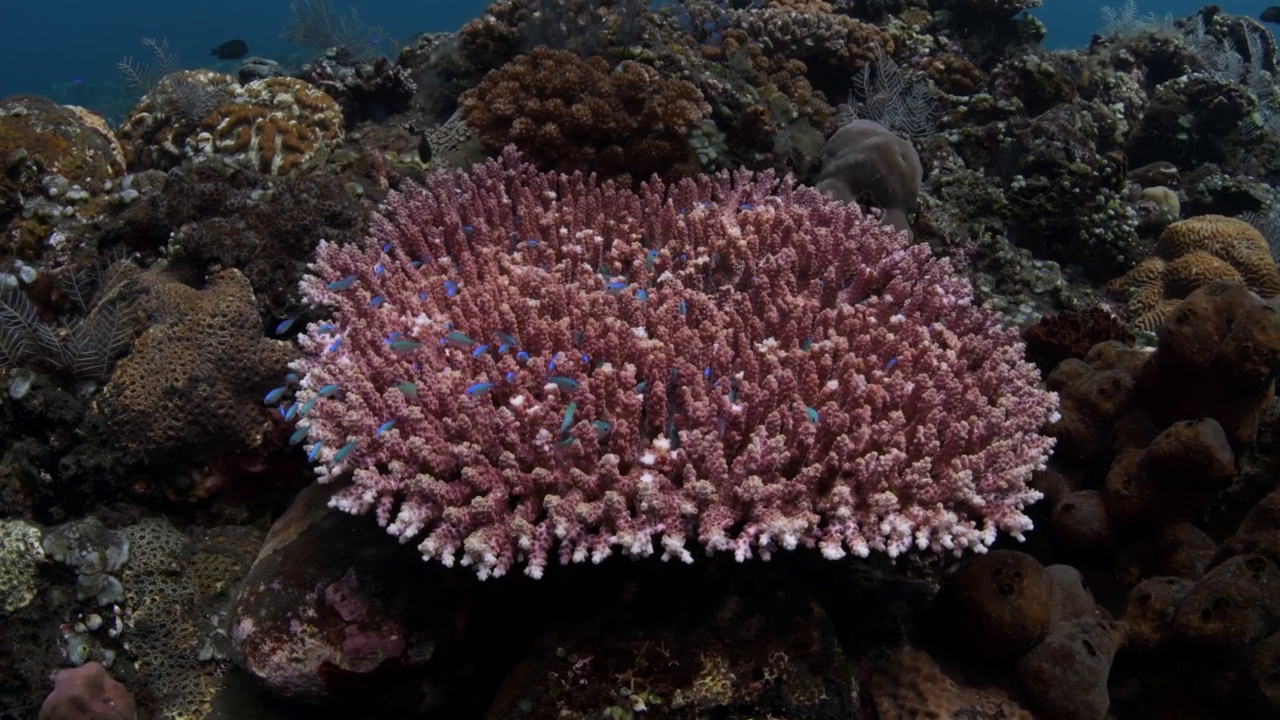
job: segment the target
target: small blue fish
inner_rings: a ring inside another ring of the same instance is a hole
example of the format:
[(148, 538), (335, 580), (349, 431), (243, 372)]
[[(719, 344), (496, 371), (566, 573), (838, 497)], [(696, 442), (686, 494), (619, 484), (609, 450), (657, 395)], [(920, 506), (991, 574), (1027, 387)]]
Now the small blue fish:
[(651, 249), (646, 252), (645, 265), (646, 269), (651, 269), (659, 253), (656, 249)]
[(418, 395), (415, 382), (403, 382), (397, 383), (394, 387), (407, 397), (411, 399), (416, 399)]
[(288, 372), (284, 377), (287, 383), (291, 383), (290, 384), (298, 382), (299, 378), (297, 374), (292, 372)]
[(400, 353), (405, 353), (412, 352), (421, 347), (421, 343), (417, 341), (402, 339), (395, 339), (388, 343), (391, 350)]
[(623, 281), (613, 281), (605, 283), (604, 288), (607, 294), (618, 294), (619, 292), (627, 287), (627, 283)]
[(419, 300), (426, 300), (428, 295), (429, 294), (425, 291), (419, 291), (418, 296)]
[(473, 358), (477, 358), (482, 355), (491, 347), (487, 344), (482, 344), (477, 346), (472, 350), (471, 355)]
[(306, 416), (315, 406), (321, 398), (321, 397), (317, 395), (308, 400), (299, 408), (298, 413), (299, 416)]
[(601, 439), (608, 435), (611, 431), (611, 425), (607, 422), (600, 420), (592, 421), (592, 424), (596, 432), (597, 439)]
[(817, 410), (809, 406), (805, 406), (805, 413), (807, 418), (811, 423), (816, 424), (819, 422), (819, 414)]
[(286, 391), (287, 387), (277, 387), (268, 392), (264, 398), (264, 404), (270, 405), (279, 401)]
[(317, 390), (317, 397), (327, 397), (336, 393), (341, 387), (337, 384), (327, 384)]
[(813, 342), (812, 338), (806, 338), (800, 345), (800, 349), (806, 352), (810, 350)]
[(895, 366), (897, 361), (896, 357), (892, 357), (887, 363), (885, 367), (885, 371), (891, 370)]
[(309, 432), (309, 426), (299, 424), (290, 437), (289, 442), (290, 445), (296, 445), (306, 438)]
[(494, 335), (495, 339), (500, 343), (498, 352), (502, 353), (513, 347), (517, 347), (518, 343), (511, 335), (501, 332), (495, 332)]
[(396, 420), (392, 419), (386, 421), (379, 426), (375, 432), (375, 436), (379, 436), (385, 432), (395, 426)]
[(333, 332), (335, 328), (334, 324), (328, 323), (321, 323), (317, 328), (317, 332), (321, 334), (325, 334)]
[(375, 275), (381, 276), (385, 271), (385, 267), (381, 264), (376, 264), (374, 268)]
[(372, 297), (369, 302), (369, 306), (375, 308), (381, 305), (385, 300), (385, 295), (379, 294)]
[(526, 363), (530, 358), (529, 354), (525, 351), (521, 350), (516, 353), (516, 357), (517, 361), (522, 363)]
[(458, 291), (458, 286), (454, 281), (450, 280), (444, 280), (444, 286), (446, 293), (446, 297), (452, 298)]
[(332, 461), (335, 464), (340, 462), (344, 459), (354, 450), (357, 445), (357, 440), (352, 439), (340, 448), (333, 456)]
[(289, 317), (279, 322), (275, 329), (275, 334), (280, 335), (286, 333), (292, 326), (297, 319), (293, 317)]
[(410, 262), (411, 267), (416, 270), (421, 268), (424, 264), (424, 261), (420, 260), (414, 260)]
[(472, 234), (474, 230), (472, 226), (468, 225), (464, 225), (461, 229), (464, 234), (468, 236)]
[(299, 408), (299, 403), (290, 403), (284, 413), (283, 418), (287, 421), (292, 420), (296, 414)]
[(577, 389), (578, 383), (571, 378), (557, 375), (553, 375), (548, 378), (548, 381), (555, 385), (562, 391), (573, 391)]
[(382, 253), (389, 253), (392, 248), (392, 242), (386, 242), (382, 247)]
[(342, 338), (338, 337), (328, 346), (327, 351), (331, 353), (337, 350), (340, 346), (342, 342)]
[(357, 275), (352, 274), (342, 279), (328, 283), (326, 287), (331, 291), (340, 291), (348, 289), (353, 286), (357, 278)]
[(474, 345), (475, 341), (465, 334), (459, 331), (455, 331), (449, 333), (443, 337), (440, 344), (463, 348), (468, 348)]
[(514, 371), (508, 371), (504, 377), (507, 382), (513, 382), (515, 378), (515, 374)]
[(648, 294), (646, 290), (642, 289), (637, 289), (635, 293), (635, 298), (641, 302), (647, 302), (648, 298)]
[(480, 382), (472, 385), (466, 389), (465, 394), (472, 397), (482, 395), (490, 391), (494, 384), (490, 382)]
[(308, 461), (314, 461), (316, 457), (320, 451), (323, 445), (323, 441), (317, 440), (313, 445), (307, 456)]
[(562, 435), (566, 433), (572, 424), (574, 415), (576, 411), (576, 402), (570, 402), (566, 408), (565, 415), (560, 426), (560, 432)]
[(750, 210), (754, 209), (754, 205), (750, 203), (743, 203), (738, 206), (739, 211), (743, 211)]
[(679, 313), (683, 316), (687, 315), (687, 304), (685, 300), (681, 299), (678, 303), (678, 307)]

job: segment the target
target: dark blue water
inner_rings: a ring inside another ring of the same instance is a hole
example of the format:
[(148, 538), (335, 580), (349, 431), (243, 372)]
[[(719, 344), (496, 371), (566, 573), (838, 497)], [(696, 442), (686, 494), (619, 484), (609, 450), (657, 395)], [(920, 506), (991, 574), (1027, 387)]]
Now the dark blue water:
[[(1123, 0), (1043, 0), (1043, 7), (1032, 12), (1044, 22), (1049, 31), (1045, 45), (1051, 48), (1069, 48), (1087, 44), (1090, 36), (1103, 25), (1102, 7), (1119, 7), (1125, 4)], [(1176, 17), (1186, 16), (1208, 4), (1206, 0), (1137, 0), (1137, 6), (1140, 14), (1154, 13), (1159, 16), (1170, 14)], [(1257, 17), (1262, 10), (1270, 5), (1278, 3), (1261, 0), (1222, 0), (1215, 3), (1226, 13)]]
[[(138, 43), (142, 37), (168, 38), (171, 48), (180, 55), (183, 67), (208, 67), (234, 72), (238, 61), (218, 61), (207, 54), (211, 47), (231, 38), (246, 39), (252, 54), (280, 57), (299, 50), (278, 37), (288, 15), (289, 0), (188, 0), (182, 3), (171, 0), (4, 0), (0, 7), (0, 97), (19, 92), (66, 96), (68, 84), (82, 83), (95, 84), (119, 79), (115, 63), (128, 54), (142, 61), (150, 59), (149, 51)], [(487, 3), (483, 0), (365, 0), (357, 4), (363, 21), (385, 27), (390, 37), (405, 39), (423, 31), (451, 30), (480, 13)], [(1057, 48), (1084, 45), (1101, 24), (1100, 8), (1105, 5), (1120, 5), (1124, 0), (1045, 0), (1045, 6), (1035, 12), (1049, 27), (1048, 46)], [(1140, 11), (1186, 15), (1204, 5), (1197, 0), (1140, 0)], [(1227, 1), (1218, 3), (1228, 12), (1255, 15), (1269, 4), (1263, 0)], [(334, 4), (344, 12), (351, 3), (337, 0)]]
[[(140, 44), (141, 37), (168, 38), (171, 49), (179, 54), (183, 68), (208, 67), (233, 73), (240, 61), (219, 61), (208, 54), (213, 46), (236, 37), (247, 41), (251, 54), (276, 57), (301, 50), (278, 38), (289, 13), (289, 0), (51, 0), (3, 0), (0, 4), (0, 97), (20, 92), (50, 95), (59, 84), (78, 81), (89, 83), (118, 78), (116, 63), (127, 54), (140, 61), (152, 60), (149, 50)], [(480, 13), (488, 3), (484, 0), (362, 0), (355, 3), (364, 22), (385, 27), (389, 36), (404, 40), (424, 31), (453, 30)], [(335, 0), (334, 5), (345, 13), (354, 4), (346, 0)]]

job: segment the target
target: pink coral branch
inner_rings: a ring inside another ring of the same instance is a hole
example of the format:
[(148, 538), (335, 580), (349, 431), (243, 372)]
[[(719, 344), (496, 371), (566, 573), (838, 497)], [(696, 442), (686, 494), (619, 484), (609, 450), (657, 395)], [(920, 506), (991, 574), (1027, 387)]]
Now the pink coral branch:
[(312, 324), (302, 338), (300, 407), (321, 482), (352, 475), (331, 504), (350, 513), (372, 513), (400, 541), (419, 540), (424, 558), (475, 566), (481, 577), (503, 574), (519, 562), (536, 578), (554, 555), (563, 563), (603, 559), (615, 551), (691, 561), (690, 541), (742, 558), (815, 545), (829, 558), (880, 551), (985, 549), (1000, 531), (1019, 535), (1031, 526), (1022, 510), (1039, 497), (1026, 483), (1052, 448), (1039, 429), (1057, 405), (994, 312), (972, 305), (970, 286), (923, 246), (793, 181), (743, 173), (664, 184), (654, 179), (637, 193), (582, 177), (539, 173), (510, 151), (465, 173), (441, 173), (388, 199), (364, 244), (322, 244), (302, 291), (310, 302), (333, 309), (330, 322)]

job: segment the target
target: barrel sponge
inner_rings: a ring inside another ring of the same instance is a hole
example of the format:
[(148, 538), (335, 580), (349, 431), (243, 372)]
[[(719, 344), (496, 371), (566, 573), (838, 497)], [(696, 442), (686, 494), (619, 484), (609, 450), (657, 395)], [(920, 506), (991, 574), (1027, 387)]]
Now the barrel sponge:
[(1217, 282), (1195, 291), (1172, 312), (1158, 336), (1159, 346), (1139, 376), (1139, 388), (1146, 400), (1146, 408), (1163, 422), (1209, 416), (1221, 423), (1235, 449), (1252, 444), (1260, 418), (1274, 396), (1274, 378), (1280, 370), (1280, 316), (1274, 300), (1264, 301), (1242, 284)]
[(825, 146), (821, 171), (815, 188), (839, 200), (850, 202), (866, 199), (874, 206), (884, 211), (883, 222), (911, 235), (906, 214), (915, 208), (923, 175), (922, 165), (913, 145), (884, 126), (871, 120), (853, 120), (835, 132)]
[(913, 648), (903, 648), (889, 658), (877, 669), (868, 682), (867, 690), (873, 699), (877, 714), (883, 720), (912, 720), (922, 718), (1000, 717), (1009, 720), (1031, 720), (1033, 716), (999, 688), (970, 686), (946, 671), (926, 652)]

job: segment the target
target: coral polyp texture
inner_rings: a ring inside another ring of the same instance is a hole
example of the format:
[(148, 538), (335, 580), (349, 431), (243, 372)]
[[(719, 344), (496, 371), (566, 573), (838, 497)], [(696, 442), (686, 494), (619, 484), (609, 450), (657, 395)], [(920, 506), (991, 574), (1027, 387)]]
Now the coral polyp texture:
[(418, 540), (424, 558), (473, 566), (483, 579), (518, 567), (538, 578), (549, 562), (600, 561), (615, 552), (692, 561), (695, 545), (744, 558), (800, 547), (818, 547), (827, 558), (920, 548), (940, 552), (986, 549), (1000, 531), (1018, 536), (1032, 526), (1023, 509), (1040, 496), (1026, 485), (1052, 446), (1039, 427), (1056, 412), (1057, 396), (1042, 389), (1014, 331), (1002, 327), (995, 312), (973, 305), (970, 286), (925, 247), (794, 181), (743, 172), (664, 183), (654, 180), (633, 191), (579, 176), (542, 173), (509, 150), (467, 172), (440, 173), (389, 198), (363, 244), (322, 244), (302, 290), (309, 302), (332, 309), (329, 321), (312, 323), (300, 339), (306, 354), (292, 366), (303, 378), (286, 415), (295, 416), (321, 482), (344, 481), (329, 504), (352, 514), (372, 513), (400, 541)]

